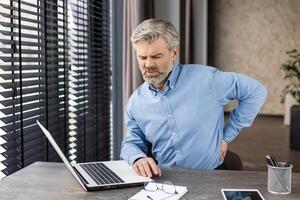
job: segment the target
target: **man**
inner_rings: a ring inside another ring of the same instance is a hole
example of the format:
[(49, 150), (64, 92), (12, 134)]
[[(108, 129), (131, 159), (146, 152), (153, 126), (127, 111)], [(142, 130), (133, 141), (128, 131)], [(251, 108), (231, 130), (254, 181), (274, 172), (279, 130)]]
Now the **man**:
[[(136, 51), (138, 63), (145, 82), (133, 93), (128, 102), (125, 115), (128, 134), (122, 142), (121, 158), (127, 161), (139, 175), (151, 177), (153, 173), (157, 175), (161, 175), (160, 167), (169, 167), (199, 169), (216, 169), (222, 167), (228, 144), (236, 137), (242, 128), (250, 126), (258, 112), (266, 97), (267, 92), (264, 86), (257, 81), (241, 74), (227, 72), (223, 72), (215, 68), (201, 65), (186, 65), (174, 64), (178, 53), (179, 39), (178, 34), (173, 25), (162, 20), (150, 19), (143, 22), (137, 27), (131, 36), (131, 40)], [(238, 105), (231, 114), (228, 123), (224, 125), (224, 106), (236, 98)], [(152, 156), (148, 156), (147, 152), (151, 152)], [(152, 148), (148, 149), (150, 143)]]

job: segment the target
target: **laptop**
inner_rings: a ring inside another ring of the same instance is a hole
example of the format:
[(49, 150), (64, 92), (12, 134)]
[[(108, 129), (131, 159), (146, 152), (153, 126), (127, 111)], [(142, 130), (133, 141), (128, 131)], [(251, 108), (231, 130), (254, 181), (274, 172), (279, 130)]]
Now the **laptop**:
[(96, 162), (83, 163), (71, 164), (67, 159), (53, 138), (48, 130), (37, 120), (37, 123), (49, 141), (71, 173), (80, 184), (86, 191), (92, 191), (97, 190), (118, 188), (138, 186), (142, 185), (146, 182), (150, 182), (154, 180), (147, 177), (143, 177), (136, 174), (131, 166), (129, 165), (123, 160), (112, 161)]

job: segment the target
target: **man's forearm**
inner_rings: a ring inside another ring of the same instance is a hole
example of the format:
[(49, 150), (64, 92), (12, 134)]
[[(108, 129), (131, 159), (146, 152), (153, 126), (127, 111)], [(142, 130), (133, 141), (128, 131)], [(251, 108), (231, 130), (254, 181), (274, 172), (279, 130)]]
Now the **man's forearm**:
[(132, 165), (136, 159), (143, 157), (146, 157), (146, 155), (141, 149), (138, 145), (131, 143), (124, 143), (122, 144), (121, 153), (121, 159), (124, 159), (128, 164)]
[(224, 130), (224, 140), (227, 142), (231, 142), (237, 135), (241, 130), (242, 128), (251, 126), (252, 123), (259, 111), (265, 100), (267, 95), (267, 91), (265, 87), (261, 84), (257, 82), (256, 86), (248, 97), (239, 101), (238, 105), (234, 111), (230, 113), (230, 118), (227, 124), (225, 125)]

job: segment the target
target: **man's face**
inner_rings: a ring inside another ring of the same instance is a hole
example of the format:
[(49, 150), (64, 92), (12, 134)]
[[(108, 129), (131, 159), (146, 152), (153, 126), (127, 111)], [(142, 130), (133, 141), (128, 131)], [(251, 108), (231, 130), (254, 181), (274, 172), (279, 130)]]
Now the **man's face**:
[(178, 48), (175, 48), (171, 51), (168, 50), (167, 45), (165, 41), (161, 36), (155, 42), (149, 43), (143, 41), (133, 44), (136, 50), (138, 63), (142, 74), (145, 81), (152, 84), (161, 90), (163, 86), (171, 70), (172, 70), (173, 64), (177, 56)]

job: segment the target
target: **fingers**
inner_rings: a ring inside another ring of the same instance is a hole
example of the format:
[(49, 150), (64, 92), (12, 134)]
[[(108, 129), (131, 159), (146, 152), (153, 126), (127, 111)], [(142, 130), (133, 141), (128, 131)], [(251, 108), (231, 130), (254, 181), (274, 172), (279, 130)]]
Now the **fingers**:
[(224, 159), (225, 158), (228, 146), (228, 143), (223, 140), (221, 145), (220, 158), (220, 159)]
[(224, 153), (221, 149), (219, 156), (219, 160), (223, 160), (224, 156), (223, 158), (223, 153)]
[(143, 164), (139, 163), (137, 166), (139, 170), (141, 175), (145, 177), (146, 177), (146, 174), (144, 169)]
[(149, 163), (153, 173), (156, 175), (159, 175), (160, 170), (158, 166), (158, 164), (157, 166), (155, 162), (152, 158), (148, 160), (148, 164)]
[(135, 165), (134, 163), (133, 168), (137, 175), (141, 176), (141, 174), (136, 164)]
[(161, 168), (160, 170), (159, 166), (157, 166), (158, 168), (158, 176), (161, 176)]
[(224, 159), (226, 155), (226, 150), (221, 152), (222, 159)]
[(152, 158), (148, 157), (144, 158), (141, 158), (139, 159), (133, 164), (133, 168), (136, 173), (141, 176), (148, 177), (152, 177), (152, 173), (156, 174), (157, 175), (161, 176), (161, 171), (158, 165), (156, 165), (156, 164)]
[(226, 155), (226, 151), (222, 151), (221, 153), (220, 151), (220, 158), (218, 159), (223, 160), (224, 160)]
[(148, 163), (147, 160), (143, 161), (142, 163), (146, 176), (148, 177), (152, 177), (152, 172), (151, 171)]

